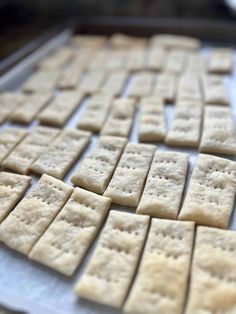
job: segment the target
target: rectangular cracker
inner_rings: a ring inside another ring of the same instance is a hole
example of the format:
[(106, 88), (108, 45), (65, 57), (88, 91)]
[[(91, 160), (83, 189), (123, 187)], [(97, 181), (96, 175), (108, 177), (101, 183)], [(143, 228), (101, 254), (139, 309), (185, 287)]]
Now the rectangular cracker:
[(176, 76), (170, 73), (162, 73), (160, 74), (159, 74), (154, 85), (153, 92), (153, 96), (156, 96), (162, 98), (165, 102), (172, 103), (173, 103), (175, 99), (177, 83), (177, 79)]
[(181, 220), (190, 220), (194, 221), (198, 224), (200, 224), (214, 227), (227, 228), (233, 208), (236, 189), (236, 162), (226, 159), (210, 155), (200, 154), (192, 174), (187, 192), (183, 205), (178, 218)]
[(182, 222), (167, 220), (152, 219), (150, 228), (140, 266), (130, 293), (123, 310), (127, 313), (144, 314), (142, 313), (154, 314), (158, 313), (179, 314), (183, 313), (187, 289), (189, 269), (190, 268), (191, 256), (194, 234), (194, 222)]
[(128, 72), (127, 72), (123, 70), (119, 70), (121, 71), (117, 71), (110, 73), (109, 73), (107, 78), (104, 82), (102, 86), (100, 87), (98, 91), (102, 93), (109, 93), (115, 96), (119, 96), (121, 95), (126, 83), (126, 82), (128, 78)]
[(232, 314), (236, 312), (236, 291), (235, 287), (236, 283), (236, 270), (235, 266), (236, 254), (236, 235), (235, 231), (227, 230), (221, 230), (216, 228), (202, 227), (197, 227), (197, 233), (191, 273), (191, 279), (189, 291), (189, 295), (185, 314), (206, 313), (227, 313)]
[(105, 71), (103, 70), (91, 70), (87, 72), (86, 72), (80, 84), (79, 85), (79, 90), (83, 92), (84, 94), (88, 94), (89, 95), (97, 91), (102, 85), (105, 80), (107, 75)]
[(95, 71), (99, 72), (100, 70), (103, 71), (105, 70), (106, 66), (106, 62), (108, 62), (110, 54), (110, 50), (103, 48), (105, 49), (100, 49), (95, 51), (93, 55), (93, 57), (90, 61), (87, 68), (89, 72), (90, 71)]
[(178, 84), (177, 93), (177, 100), (186, 100), (190, 99), (191, 100), (195, 100), (202, 101), (203, 98), (202, 95), (200, 87), (200, 83), (198, 75), (191, 73), (186, 73), (181, 76), (180, 76)]
[(152, 99), (142, 99), (140, 108), (141, 108), (138, 136), (140, 142), (159, 142), (165, 140), (166, 130), (165, 113), (163, 100), (157, 97)]
[(8, 120), (10, 116), (15, 109), (21, 110), (22, 107), (21, 106), (23, 102), (25, 99), (25, 95), (21, 94), (16, 94), (18, 93), (7, 91), (9, 92), (4, 92), (0, 93), (0, 124), (1, 124), (7, 120)]
[(163, 47), (170, 49), (177, 49), (192, 50), (196, 50), (200, 48), (201, 44), (200, 40), (196, 38), (188, 36), (175, 35), (169, 34), (160, 34), (152, 36), (151, 40), (151, 44), (152, 46)]
[(153, 156), (155, 149), (155, 145), (128, 143), (124, 151), (116, 168), (112, 178), (104, 194), (106, 196), (110, 197), (114, 203), (126, 206), (137, 206), (139, 202), (143, 189), (145, 181)]
[(185, 73), (189, 74), (198, 75), (202, 75), (206, 72), (207, 66), (206, 60), (204, 58), (199, 52), (195, 52), (188, 55), (187, 61), (185, 69)]
[(97, 93), (93, 95), (88, 99), (86, 110), (85, 108), (85, 110), (79, 120), (77, 124), (77, 127), (82, 129), (87, 130), (94, 132), (99, 132), (104, 124), (105, 121), (109, 113), (112, 104), (113, 98), (111, 94), (109, 93)]
[(60, 89), (74, 89), (78, 87), (79, 83), (82, 79), (83, 75), (83, 69), (79, 68), (76, 62), (73, 62), (65, 68), (63, 72), (61, 72), (60, 77), (58, 81), (57, 87)]
[(173, 120), (172, 125), (169, 130), (165, 139), (165, 143), (168, 145), (184, 147), (190, 147), (197, 148), (198, 146), (201, 134), (202, 117), (203, 111), (203, 105), (196, 106), (195, 103), (190, 102), (186, 102), (182, 105), (180, 100), (175, 108), (175, 111)]
[(167, 59), (165, 63), (164, 71), (167, 73), (178, 75), (183, 72), (186, 66), (187, 56), (186, 51), (180, 50), (173, 50), (172, 52), (171, 50), (167, 56)]
[(0, 197), (1, 201), (0, 208), (0, 222), (5, 218), (14, 207), (16, 204), (22, 197), (25, 192), (28, 188), (31, 182), (31, 177), (27, 176), (21, 175), (5, 172), (1, 172), (0, 175)]
[(5, 129), (0, 132), (0, 163), (4, 160), (15, 147), (18, 144), (23, 140), (28, 133), (28, 131), (24, 129), (18, 128), (10, 127)]
[(229, 74), (232, 72), (233, 68), (233, 50), (230, 48), (214, 48), (211, 50), (210, 57), (210, 58), (208, 66), (208, 72), (220, 74)]
[(79, 91), (63, 91), (58, 94), (48, 105), (37, 117), (40, 122), (40, 123), (50, 125), (62, 127), (66, 123), (73, 113), (79, 106), (84, 97), (83, 93)]
[(145, 69), (145, 62), (146, 52), (144, 48), (139, 47), (135, 48), (134, 47), (132, 48), (127, 50), (126, 53), (125, 60), (126, 62), (124, 68), (129, 71), (135, 72), (136, 71), (141, 71)]
[(39, 126), (32, 130), (14, 149), (3, 161), (1, 164), (4, 168), (12, 170), (22, 174), (28, 174), (30, 167), (33, 163), (51, 142), (59, 133), (59, 130), (53, 128), (45, 127), (41, 127)]
[(204, 96), (205, 104), (222, 105), (229, 105), (229, 96), (226, 89), (223, 78), (219, 75), (203, 75), (202, 78), (202, 87)]
[(124, 213), (111, 210), (105, 226), (101, 233), (98, 243), (86, 269), (75, 288), (77, 294), (81, 297), (86, 299), (115, 307), (121, 307), (127, 294), (139, 260), (146, 236), (149, 220), (149, 218), (145, 216), (141, 216), (129, 213)]
[(29, 257), (68, 276), (72, 275), (81, 263), (88, 249), (92, 243), (103, 221), (111, 203), (111, 199), (79, 188), (76, 188), (67, 202), (49, 227), (30, 252)]
[(72, 177), (71, 181), (75, 185), (100, 194), (104, 193), (105, 189), (106, 189), (121, 155), (122, 152), (127, 142), (127, 139), (123, 138), (107, 136), (101, 136), (91, 154), (81, 162), (78, 168)]
[(49, 71), (52, 70), (61, 68), (72, 60), (75, 53), (75, 51), (72, 47), (66, 46), (58, 48), (57, 49), (54, 53), (46, 57), (39, 63), (39, 67)]
[(116, 73), (116, 71), (119, 71), (124, 69), (126, 60), (125, 58), (126, 54), (124, 50), (117, 50), (113, 49), (115, 50), (109, 50), (109, 55), (105, 63), (105, 68), (110, 72)]
[(125, 137), (129, 137), (133, 123), (135, 113), (136, 109), (136, 103), (135, 99), (123, 98), (118, 98), (113, 101), (113, 103), (110, 112), (101, 130), (101, 134), (104, 135), (118, 136)]
[(157, 151), (154, 156), (147, 179), (141, 199), (136, 211), (139, 214), (143, 214), (161, 218), (176, 219), (178, 214), (179, 209), (181, 202), (185, 184), (188, 168), (189, 155), (185, 153), (166, 151)]
[(40, 111), (47, 105), (52, 98), (53, 97), (52, 93), (47, 92), (45, 93), (36, 93), (31, 95), (25, 96), (25, 98), (21, 105), (17, 107), (16, 108), (10, 115), (10, 120), (15, 122), (20, 123), (28, 124), (32, 122)]
[(109, 42), (109, 44), (112, 48), (117, 49), (127, 49), (138, 48), (142, 48), (146, 47), (148, 43), (148, 39), (143, 37), (131, 36), (125, 34), (115, 33), (110, 37)]
[(41, 69), (36, 72), (33, 73), (24, 83), (21, 89), (25, 92), (33, 93), (38, 92), (36, 93), (52, 92), (56, 86), (59, 78), (60, 72), (58, 69), (48, 70)]
[(202, 136), (200, 144), (200, 151), (208, 153), (219, 153), (227, 155), (236, 155), (236, 134), (234, 126), (233, 118), (229, 107), (215, 106), (205, 106), (203, 127)]
[(162, 47), (158, 47), (150, 49), (149, 48), (147, 59), (147, 65), (146, 65), (149, 70), (158, 71), (162, 71), (164, 68), (166, 60), (166, 50)]
[(134, 73), (132, 77), (128, 93), (128, 96), (133, 97), (141, 97), (148, 96), (151, 94), (154, 81), (154, 74), (151, 72), (137, 72), (139, 73)]
[(0, 224), (0, 240), (6, 244), (9, 247), (23, 254), (27, 255), (30, 251), (35, 243), (44, 232), (57, 214), (66, 202), (73, 190), (73, 188), (65, 183), (45, 174), (44, 174), (36, 185), (18, 204), (5, 220)]
[(91, 137), (91, 133), (86, 131), (71, 129), (64, 129), (60, 134), (44, 151), (34, 163), (30, 166), (30, 170), (40, 175), (46, 173), (55, 177), (59, 179), (63, 179), (73, 165), (78, 159), (81, 155), (87, 146), (89, 142)]

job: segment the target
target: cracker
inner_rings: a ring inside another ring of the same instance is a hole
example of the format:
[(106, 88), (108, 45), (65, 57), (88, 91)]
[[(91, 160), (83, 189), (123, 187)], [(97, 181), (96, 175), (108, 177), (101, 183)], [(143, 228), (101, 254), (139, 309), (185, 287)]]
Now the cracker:
[(80, 186), (86, 189), (100, 194), (104, 193), (105, 189), (106, 189), (121, 155), (122, 152), (128, 140), (124, 138), (105, 136), (101, 136), (95, 147), (89, 156), (83, 160), (74, 174), (71, 180), (74, 185)]
[(109, 113), (112, 103), (113, 97), (108, 93), (98, 93), (91, 96), (91, 97), (88, 101), (87, 106), (84, 112), (80, 118), (76, 127), (87, 130), (94, 132), (99, 132), (104, 124), (105, 121)]
[(52, 98), (53, 97), (52, 93), (48, 93), (40, 94), (36, 93), (31, 95), (25, 96), (25, 100), (22, 102), (21, 106), (16, 107), (16, 108), (10, 115), (10, 120), (15, 122), (20, 123), (28, 124), (32, 122), (40, 111), (47, 105)]
[(90, 61), (87, 68), (88, 68), (88, 71), (92, 71), (94, 74), (96, 70), (97, 73), (101, 72), (99, 71), (104, 71), (106, 67), (106, 62), (108, 62), (110, 55), (110, 50), (106, 49), (98, 49), (100, 50), (95, 50), (97, 51), (93, 54), (93, 58)]
[(85, 271), (77, 284), (75, 289), (77, 294), (81, 297), (97, 302), (116, 307), (121, 307), (124, 301), (126, 296), (135, 272), (144, 243), (149, 222), (148, 217), (135, 215), (130, 213), (124, 213), (112, 210), (109, 215), (107, 222), (100, 236), (99, 241), (95, 250)]
[(21, 94), (17, 94), (14, 92), (13, 92), (7, 91), (9, 92), (4, 92), (0, 93), (0, 124), (1, 124), (7, 120), (8, 120), (13, 111), (18, 108), (21, 110), (21, 106), (23, 102), (25, 99), (25, 95)]
[(49, 71), (52, 70), (61, 68), (65, 65), (70, 61), (71, 61), (75, 52), (73, 48), (68, 46), (62, 46), (64, 47), (57, 48), (57, 50), (53, 53), (50, 55), (46, 57), (39, 63), (39, 67)]
[(23, 129), (11, 127), (5, 129), (0, 132), (0, 162), (2, 162), (9, 154), (15, 147), (18, 144), (23, 140), (28, 133), (28, 131)]
[(49, 125), (58, 126), (62, 127), (66, 123), (73, 113), (79, 106), (81, 102), (84, 97), (83, 93), (79, 91), (63, 91), (54, 99), (48, 105), (37, 117), (41, 123)]
[(141, 71), (145, 69), (145, 63), (146, 53), (145, 49), (138, 47), (136, 48), (132, 48), (126, 51), (126, 55), (125, 58), (126, 62), (124, 67), (125, 69), (133, 72), (137, 71)]
[(207, 104), (220, 105), (229, 105), (229, 96), (226, 89), (223, 78), (221, 76), (213, 75), (203, 75), (202, 78), (202, 85), (205, 103)]
[(233, 50), (229, 48), (213, 48), (211, 51), (210, 58), (208, 66), (208, 72), (222, 74), (229, 74), (232, 72), (233, 68)]
[(141, 105), (140, 122), (139, 129), (138, 133), (139, 141), (144, 142), (159, 142), (165, 140), (166, 130), (165, 114), (163, 101), (157, 97), (155, 98), (157, 99), (141, 100)]
[(206, 72), (207, 66), (205, 58), (204, 60), (204, 56), (202, 56), (200, 52), (195, 52), (188, 55), (187, 61), (185, 69), (185, 73), (189, 74), (198, 75), (202, 75)]
[(93, 93), (97, 91), (102, 85), (105, 80), (107, 75), (104, 70), (89, 70), (84, 76), (81, 83), (79, 85), (79, 90), (88, 95)]
[(147, 68), (154, 71), (162, 71), (164, 68), (166, 60), (166, 51), (164, 48), (160, 47), (156, 47), (156, 48), (149, 49), (149, 50), (147, 58)]
[(106, 61), (105, 64), (105, 68), (109, 71), (113, 72), (115, 75), (116, 71), (124, 70), (126, 60), (125, 57), (126, 56), (125, 51), (121, 50), (109, 50), (109, 56)]
[(73, 274), (82, 261), (85, 254), (92, 243), (102, 223), (111, 203), (110, 199), (79, 188), (76, 188), (69, 199), (55, 219), (30, 252), (29, 257), (66, 275), (69, 276)]
[(125, 313), (143, 313), (154, 314), (158, 313), (179, 314), (183, 313), (187, 287), (194, 233), (194, 223), (190, 222), (181, 222), (166, 220), (152, 219), (151, 225), (140, 266), (130, 293), (124, 307)]
[(165, 139), (165, 144), (170, 145), (184, 147), (190, 147), (197, 148), (199, 143), (201, 132), (202, 117), (203, 111), (203, 106), (195, 106), (194, 103), (189, 102), (184, 105), (178, 104), (175, 108), (175, 112), (173, 120), (172, 125), (169, 130)]
[(71, 129), (64, 129), (60, 134), (48, 147), (31, 166), (29, 169), (38, 174), (46, 173), (55, 177), (59, 179), (63, 179), (73, 165), (78, 159), (88, 144), (90, 140), (91, 134), (88, 132), (79, 130)]
[(109, 93), (115, 96), (119, 96), (121, 95), (124, 88), (127, 80), (128, 78), (128, 73), (125, 71), (121, 70), (115, 72), (109, 73), (107, 78), (104, 82), (102, 86), (100, 87), (98, 91), (102, 93)]
[(147, 179), (141, 199), (136, 211), (139, 214), (146, 214), (155, 217), (172, 219), (176, 219), (178, 214), (187, 175), (189, 155), (185, 153), (166, 151), (157, 151), (154, 156)]
[(125, 34), (115, 33), (110, 38), (109, 43), (113, 48), (118, 49), (128, 49), (136, 47), (137, 48), (142, 48), (146, 46), (147, 44), (147, 39), (142, 37), (137, 37), (129, 36)]
[(151, 41), (151, 45), (154, 46), (160, 47), (161, 46), (167, 48), (173, 49), (196, 50), (200, 48), (201, 42), (196, 38), (188, 36), (184, 36), (168, 34), (160, 34), (152, 36)]
[(74, 89), (78, 86), (80, 81), (82, 80), (83, 74), (83, 69), (79, 68), (77, 64), (77, 62), (73, 62), (62, 72), (61, 72), (59, 80), (57, 85), (59, 89)]
[(139, 73), (134, 73), (132, 78), (131, 80), (128, 96), (135, 97), (140, 97), (147, 96), (151, 94), (154, 81), (154, 74), (150, 72), (137, 72)]
[(187, 59), (187, 55), (185, 51), (179, 50), (173, 50), (172, 52), (171, 50), (167, 56), (167, 58), (164, 69), (165, 71), (165, 72), (173, 74), (178, 75), (184, 71), (186, 64)]
[(192, 220), (199, 224), (216, 227), (227, 228), (233, 208), (236, 186), (236, 163), (230, 160), (210, 155), (200, 154), (192, 174), (186, 196), (181, 210), (179, 216), (179, 220)]
[(36, 127), (33, 131), (26, 136), (14, 149), (3, 161), (1, 165), (7, 169), (13, 170), (22, 174), (28, 174), (30, 167), (43, 151), (58, 134), (59, 130), (53, 128), (45, 127)]
[(202, 136), (200, 144), (200, 151), (208, 153), (219, 153), (227, 155), (236, 155), (236, 135), (233, 121), (231, 112), (229, 108), (220, 106), (221, 107), (215, 106), (205, 106), (204, 118)]
[(36, 185), (18, 204), (5, 220), (0, 224), (0, 240), (3, 242), (9, 247), (26, 255), (29, 253), (35, 243), (44, 232), (62, 207), (66, 202), (73, 190), (74, 189), (63, 182), (44, 174)]
[(36, 72), (33, 73), (26, 81), (23, 85), (22, 88), (24, 92), (34, 93), (36, 92), (38, 93), (43, 92), (41, 93), (48, 92), (52, 92), (56, 86), (59, 78), (60, 72), (58, 69), (48, 70), (41, 69)]
[(21, 199), (24, 193), (28, 188), (31, 182), (31, 178), (27, 176), (19, 175), (11, 173), (5, 172), (1, 172), (0, 175), (0, 198), (1, 202), (0, 209), (0, 222), (4, 219), (15, 206), (17, 202)]
[(128, 143), (124, 151), (116, 168), (113, 176), (104, 194), (106, 196), (110, 197), (114, 203), (126, 206), (137, 206), (139, 202), (143, 189), (146, 177), (154, 154), (155, 146), (153, 145), (142, 144)]
[(186, 314), (205, 313), (236, 313), (236, 270), (235, 266), (236, 252), (236, 234), (234, 231), (215, 229), (217, 228), (198, 227), (191, 274), (191, 279), (189, 291), (189, 296), (186, 310)]
[(112, 105), (111, 110), (102, 128), (101, 133), (103, 135), (119, 136), (124, 137), (129, 137), (133, 123), (135, 113), (136, 109), (136, 102), (134, 99), (122, 98), (119, 98), (115, 99)]
[(174, 74), (168, 73), (162, 73), (158, 75), (158, 76), (153, 89), (153, 95), (159, 97), (160, 97), (166, 102), (170, 102), (170, 103), (174, 102), (175, 97), (176, 93), (176, 89), (177, 79)]
[(202, 94), (200, 88), (200, 84), (199, 79), (197, 75), (192, 73), (184, 73), (180, 78), (178, 84), (177, 95), (177, 99), (178, 101), (191, 99), (190, 100), (202, 101)]

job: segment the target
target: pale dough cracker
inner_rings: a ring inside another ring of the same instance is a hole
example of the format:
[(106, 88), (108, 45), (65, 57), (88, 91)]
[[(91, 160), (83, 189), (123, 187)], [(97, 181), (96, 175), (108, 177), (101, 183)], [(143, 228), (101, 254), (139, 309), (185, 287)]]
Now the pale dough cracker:
[(147, 59), (147, 68), (154, 71), (161, 71), (164, 69), (166, 60), (166, 50), (162, 47), (156, 47), (149, 49)]
[(104, 228), (102, 231), (96, 248), (84, 273), (75, 288), (77, 294), (81, 297), (97, 302), (116, 307), (121, 307), (126, 297), (137, 266), (144, 243), (147, 231), (149, 220), (149, 218), (145, 216), (141, 216), (129, 213), (120, 212), (111, 210), (108, 219)]
[(86, 72), (80, 84), (79, 85), (79, 90), (86, 94), (90, 95), (91, 94), (97, 91), (102, 85), (106, 78), (107, 74), (104, 70), (91, 70), (87, 72)]
[(107, 136), (101, 136), (98, 142), (93, 150), (89, 156), (83, 160), (74, 174), (71, 180), (74, 185), (80, 186), (86, 189), (100, 194), (104, 193), (105, 189), (106, 189), (121, 155), (122, 152), (127, 142), (127, 139), (123, 138)]
[(75, 53), (75, 51), (72, 47), (66, 46), (58, 48), (57, 48), (56, 52), (46, 57), (39, 63), (39, 67), (49, 71), (52, 70), (61, 68), (72, 60)]
[(45, 127), (41, 127), (39, 126), (32, 130), (15, 148), (3, 161), (1, 165), (7, 169), (13, 170), (22, 174), (25, 174), (29, 172), (30, 167), (33, 163), (51, 142), (58, 134), (59, 130), (53, 128)]
[(18, 93), (7, 91), (9, 92), (4, 92), (0, 93), (0, 124), (1, 124), (7, 120), (8, 120), (13, 111), (18, 108), (19, 108), (20, 111), (22, 107), (21, 106), (26, 97), (25, 96), (24, 94), (16, 94)]
[(229, 230), (221, 230), (216, 228), (198, 227), (197, 232), (191, 275), (191, 279), (189, 291), (189, 296), (186, 310), (186, 314), (212, 313), (231, 314), (236, 313), (236, 269), (235, 265), (236, 255), (236, 232)]
[(63, 182), (44, 174), (36, 185), (19, 203), (4, 221), (0, 224), (0, 240), (13, 249), (26, 255), (29, 253), (33, 246), (46, 229), (57, 214), (66, 202), (73, 190), (74, 189)]
[(68, 120), (73, 113), (79, 106), (81, 102), (84, 97), (83, 93), (79, 91), (63, 91), (58, 94), (48, 105), (37, 117), (38, 119), (41, 123), (55, 126), (59, 126), (62, 127)]
[(182, 222), (167, 220), (152, 219), (150, 229), (139, 269), (130, 293), (124, 307), (125, 313), (130, 313), (141, 314), (145, 313), (152, 314), (160, 313), (167, 314), (182, 314), (184, 309), (190, 264), (194, 233), (194, 223), (190, 222)]
[(163, 101), (157, 97), (154, 99), (142, 99), (140, 108), (141, 108), (140, 118), (140, 122), (138, 134), (139, 140), (141, 142), (159, 142), (165, 140), (166, 130), (165, 114)]
[(154, 156), (147, 179), (141, 199), (136, 211), (139, 214), (146, 214), (155, 217), (172, 219), (176, 219), (178, 214), (187, 175), (189, 155), (185, 153), (166, 151), (157, 151)]
[(15, 147), (18, 144), (23, 140), (28, 133), (28, 131), (24, 129), (18, 128), (10, 127), (5, 129), (0, 132), (0, 163), (2, 162)]
[(125, 59), (126, 61), (124, 68), (132, 72), (139, 71), (141, 71), (145, 69), (145, 61), (146, 53), (145, 49), (141, 48), (137, 47), (139, 48), (132, 48), (127, 50), (126, 53)]
[(229, 96), (226, 89), (224, 82), (224, 80), (221, 76), (213, 75), (203, 75), (202, 78), (202, 85), (205, 103), (207, 104), (220, 105), (229, 105)]
[(147, 39), (142, 37), (137, 37), (129, 36), (125, 34), (116, 33), (112, 35), (109, 41), (109, 43), (113, 48), (118, 49), (131, 49), (135, 47), (138, 48), (138, 47), (141, 48), (145, 47), (147, 44)]
[(102, 86), (98, 89), (99, 92), (104, 93), (109, 93), (115, 96), (120, 96), (125, 86), (125, 84), (128, 78), (128, 72), (121, 70), (119, 71), (117, 71), (109, 73), (107, 78), (104, 82)]
[(93, 57), (90, 61), (87, 67), (88, 70), (91, 71), (97, 71), (98, 74), (100, 70), (103, 71), (104, 71), (106, 67), (106, 62), (108, 62), (110, 54), (110, 50), (106, 49), (99, 49), (101, 50), (96, 50), (96, 51), (93, 56)]
[(16, 108), (10, 115), (10, 120), (19, 123), (23, 123), (28, 124), (32, 122), (37, 115), (49, 102), (52, 98), (53, 97), (52, 93), (47, 92), (45, 93), (36, 93), (27, 95), (21, 105), (17, 107)]
[(58, 69), (48, 70), (41, 69), (31, 75), (26, 81), (23, 85), (22, 88), (24, 92), (34, 93), (36, 92), (38, 93), (43, 92), (41, 93), (48, 92), (52, 92), (56, 86), (59, 78), (60, 72)]
[(164, 73), (159, 74), (156, 80), (153, 90), (153, 95), (161, 98), (166, 102), (174, 102), (175, 96), (176, 95), (177, 79), (174, 74), (168, 73)]
[(94, 49), (100, 48), (106, 45), (107, 41), (107, 37), (106, 36), (94, 35), (74, 35), (72, 38), (72, 45), (81, 49), (81, 48)]
[(79, 83), (82, 79), (83, 75), (83, 69), (79, 68), (77, 64), (74, 62), (73, 62), (66, 68), (65, 68), (63, 72), (61, 72), (59, 80), (57, 85), (59, 89), (74, 89), (78, 87)]
[(199, 49), (201, 44), (200, 40), (197, 39), (189, 36), (184, 36), (168, 34), (157, 34), (159, 35), (154, 35), (151, 39), (151, 45), (154, 46), (160, 47), (161, 46), (166, 48), (177, 49), (195, 50)]
[(233, 68), (233, 50), (229, 48), (213, 48), (212, 51), (211, 49), (210, 58), (208, 66), (208, 72), (215, 73), (224, 74), (228, 74), (232, 72)]
[(132, 127), (135, 113), (136, 109), (136, 103), (135, 99), (123, 98), (118, 98), (116, 99), (115, 99), (112, 105), (111, 110), (105, 122), (101, 131), (102, 136), (103, 135), (108, 135), (125, 137), (129, 137), (130, 132)]
[(198, 76), (194, 74), (190, 73), (186, 73), (181, 76), (180, 76), (178, 84), (177, 93), (177, 101), (186, 100), (190, 99), (191, 100), (202, 101), (202, 95), (200, 87), (200, 82)]
[(72, 129), (63, 129), (60, 134), (46, 149), (32, 165), (29, 169), (38, 174), (46, 173), (55, 177), (59, 179), (63, 179), (73, 165), (78, 159), (90, 141), (91, 133), (85, 131)]
[(108, 71), (115, 74), (116, 72), (124, 69), (126, 60), (125, 57), (126, 56), (125, 51), (121, 50), (108, 50), (110, 51), (109, 56), (105, 63), (105, 67), (107, 70)]
[(169, 130), (165, 139), (165, 144), (170, 145), (184, 147), (192, 147), (197, 148), (199, 143), (201, 132), (202, 117), (203, 111), (203, 106), (195, 106), (190, 103), (189, 104), (183, 105), (179, 105), (175, 107), (175, 112), (171, 128)]
[(97, 93), (93, 95), (88, 99), (87, 106), (84, 112), (80, 118), (77, 125), (78, 128), (88, 130), (94, 132), (99, 132), (104, 124), (105, 121), (109, 113), (112, 104), (113, 98), (111, 94), (109, 93)]
[(150, 95), (152, 91), (154, 80), (155, 75), (151, 72), (137, 72), (139, 73), (134, 73), (132, 77), (128, 93), (128, 96), (133, 97), (142, 97)]
[(185, 73), (195, 75), (202, 75), (206, 72), (207, 66), (206, 60), (204, 58), (199, 52), (195, 52), (188, 55), (187, 61), (185, 69)]
[(29, 257), (66, 275), (69, 276), (73, 274), (78, 266), (82, 262), (83, 258), (94, 239), (109, 208), (111, 203), (111, 199), (96, 194), (79, 188), (76, 188), (69, 199), (55, 219), (30, 252)]
[(233, 207), (236, 189), (236, 163), (230, 160), (210, 155), (200, 154), (192, 174), (186, 196), (181, 210), (179, 216), (179, 220), (190, 220), (194, 221), (198, 224), (206, 225), (216, 227), (227, 228)]
[(164, 71), (167, 73), (178, 75), (183, 72), (186, 66), (187, 58), (187, 56), (186, 51), (178, 50), (173, 50), (172, 52), (171, 50), (167, 56), (167, 59), (165, 63)]
[(153, 156), (155, 149), (155, 145), (128, 143), (124, 151), (116, 168), (112, 178), (104, 194), (106, 196), (110, 197), (114, 203), (126, 206), (137, 206), (139, 202), (143, 189), (145, 181)]
[(3, 220), (14, 207), (16, 204), (22, 197), (24, 193), (27, 189), (29, 186), (31, 182), (31, 177), (22, 175), (15, 174), (7, 172), (1, 172), (0, 175), (0, 202), (1, 200), (0, 207), (0, 222)]
[(200, 151), (208, 153), (219, 153), (229, 155), (236, 155), (236, 134), (233, 120), (230, 108), (226, 107), (218, 106), (205, 106), (204, 118), (202, 136), (200, 144)]

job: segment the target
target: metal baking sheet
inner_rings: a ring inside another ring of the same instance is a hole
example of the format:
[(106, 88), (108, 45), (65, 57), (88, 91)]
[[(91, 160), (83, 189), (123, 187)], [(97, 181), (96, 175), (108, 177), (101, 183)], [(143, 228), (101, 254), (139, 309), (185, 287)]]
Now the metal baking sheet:
[[(11, 309), (34, 314), (50, 313), (77, 314), (109, 314), (122, 313), (122, 311), (107, 307), (77, 298), (73, 291), (75, 283), (81, 275), (92, 251), (97, 241), (95, 241), (79, 269), (72, 278), (68, 278), (17, 253), (0, 244), (0, 304), (4, 305)], [(69, 41), (71, 34), (71, 30), (66, 30), (45, 45), (10, 71), (4, 77), (0, 78), (0, 90), (17, 90), (25, 79), (33, 72), (34, 66), (38, 61), (50, 52)], [(234, 73), (232, 77), (226, 77), (225, 82), (231, 99), (231, 103), (234, 119), (236, 122), (236, 79), (235, 75), (236, 71), (236, 53), (234, 59)], [(87, 99), (85, 99), (81, 106), (69, 121), (66, 126), (75, 127), (81, 115), (86, 108)], [(93, 136), (91, 143), (79, 162), (74, 166), (66, 177), (64, 181), (71, 185), (70, 178), (78, 164), (91, 150), (97, 140), (97, 136)], [(172, 150), (188, 152), (191, 156), (190, 161), (190, 168), (188, 176), (188, 181), (197, 156), (196, 150), (173, 148)], [(133, 128), (129, 141), (137, 142), (137, 132), (139, 117), (139, 112), (137, 111)], [(166, 105), (166, 113), (167, 125), (169, 128), (172, 122), (174, 109), (173, 105)], [(236, 210), (234, 209), (231, 221), (230, 228), (236, 230)], [(5, 123), (0, 128), (0, 130), (10, 125), (21, 127), (21, 125), (10, 123)], [(163, 150), (171, 149), (164, 145), (158, 144), (158, 149)], [(112, 208), (119, 210), (127, 210), (127, 208), (112, 205)], [(208, 53), (209, 47), (205, 46), (202, 50), (203, 54)], [(28, 128), (35, 126), (38, 122), (34, 121)], [(34, 184), (39, 177), (33, 176)], [(128, 85), (123, 96), (127, 93)], [(129, 211), (133, 211), (130, 207)]]

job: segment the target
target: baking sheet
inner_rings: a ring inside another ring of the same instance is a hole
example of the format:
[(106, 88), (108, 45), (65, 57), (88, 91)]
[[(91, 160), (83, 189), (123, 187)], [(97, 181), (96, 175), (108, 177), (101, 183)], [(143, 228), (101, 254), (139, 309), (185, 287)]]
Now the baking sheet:
[[(122, 313), (122, 311), (107, 307), (77, 298), (73, 291), (75, 283), (81, 275), (92, 251), (96, 244), (96, 240), (79, 269), (72, 278), (68, 278), (17, 253), (0, 244), (0, 304), (5, 305), (10, 308), (33, 314), (59, 313), (70, 314), (81, 313), (79, 314)], [(10, 89), (11, 90), (18, 89), (22, 82), (33, 72), (33, 68), (37, 61), (54, 49), (69, 41), (71, 34), (71, 30), (66, 30), (49, 42), (28, 58), (22, 62), (0, 79), (0, 90)], [(236, 78), (234, 74), (232, 78), (226, 77), (225, 81), (231, 100), (231, 104), (235, 123), (236, 119)], [(188, 181), (198, 153), (192, 149), (168, 148), (164, 145), (158, 144), (157, 147), (161, 150), (174, 150), (187, 152), (191, 154)], [(81, 115), (86, 108), (87, 98), (69, 121), (66, 126), (75, 127)], [(90, 152), (97, 140), (97, 136), (93, 136), (91, 143), (79, 161), (71, 170), (64, 180), (69, 184), (71, 175), (78, 166), (79, 162)], [(133, 128), (129, 141), (137, 142), (137, 131), (139, 120), (139, 111), (137, 111)], [(173, 105), (166, 105), (166, 111), (167, 127), (169, 128), (172, 122), (174, 109)], [(230, 228), (236, 230), (236, 210), (234, 209), (231, 221)], [(134, 211), (134, 209), (123, 208), (116, 205), (112, 205), (112, 209)], [(23, 126), (11, 123), (5, 123), (0, 128), (0, 130), (10, 125), (22, 127)], [(208, 47), (206, 45), (201, 53), (208, 54)], [(234, 56), (234, 73), (236, 73), (236, 53)], [(123, 96), (125, 96), (129, 88), (129, 84), (127, 85)], [(35, 120), (28, 128), (34, 127), (37, 123)], [(39, 177), (33, 176), (34, 184)]]

